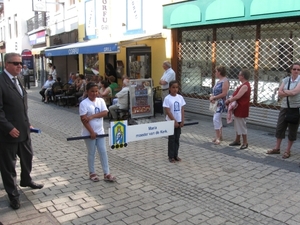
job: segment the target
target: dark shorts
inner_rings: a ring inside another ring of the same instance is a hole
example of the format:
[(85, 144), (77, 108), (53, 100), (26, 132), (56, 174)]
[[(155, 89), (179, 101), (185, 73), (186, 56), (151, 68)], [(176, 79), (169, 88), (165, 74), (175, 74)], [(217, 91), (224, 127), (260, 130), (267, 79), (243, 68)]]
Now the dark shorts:
[(283, 139), (285, 138), (285, 133), (288, 127), (288, 139), (291, 141), (295, 141), (297, 138), (297, 134), (299, 125), (299, 121), (298, 124), (292, 124), (285, 122), (285, 117), (287, 110), (287, 108), (281, 108), (280, 111), (278, 118), (276, 130), (276, 135), (275, 133), (276, 138)]

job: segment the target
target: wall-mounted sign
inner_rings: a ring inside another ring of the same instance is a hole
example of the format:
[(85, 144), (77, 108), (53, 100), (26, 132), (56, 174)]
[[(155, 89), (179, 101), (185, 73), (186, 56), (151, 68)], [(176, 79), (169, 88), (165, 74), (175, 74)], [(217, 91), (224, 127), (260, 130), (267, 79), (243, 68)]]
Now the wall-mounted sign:
[(142, 0), (127, 0), (127, 32), (125, 33), (141, 33), (143, 29), (142, 24)]
[(28, 49), (24, 49), (22, 52), (21, 57), (22, 55), (22, 61), (24, 65), (27, 65), (28, 69), (33, 69), (33, 57), (32, 52)]
[(95, 9), (96, 9), (95, 5), (95, 1), (93, 0), (86, 0), (85, 3), (85, 34), (87, 36), (83, 39), (89, 40), (87, 39), (92, 39), (96, 37), (96, 16)]
[(41, 12), (45, 12), (47, 11), (46, 6), (46, 0), (32, 0), (32, 5), (33, 11)]
[(31, 35), (29, 35), (30, 44), (31, 46), (39, 44), (46, 43), (46, 31), (44, 30), (42, 31), (40, 31)]

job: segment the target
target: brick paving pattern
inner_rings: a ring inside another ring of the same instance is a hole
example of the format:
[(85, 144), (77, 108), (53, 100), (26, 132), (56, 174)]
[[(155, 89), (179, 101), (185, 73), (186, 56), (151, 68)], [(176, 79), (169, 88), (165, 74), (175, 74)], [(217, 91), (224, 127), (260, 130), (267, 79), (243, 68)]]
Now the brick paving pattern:
[[(102, 181), (94, 183), (88, 179), (86, 148), (83, 141), (66, 141), (66, 137), (79, 136), (81, 128), (77, 107), (64, 107), (42, 103), (38, 92), (40, 88), (33, 88), (29, 91), (29, 114), (32, 125), (42, 130), (42, 134), (32, 134), (34, 153), (34, 159), (32, 176), (34, 181), (44, 183), (45, 187), (39, 191), (21, 187), (21, 208), (16, 211), (9, 208), (6, 193), (0, 180), (0, 221), (5, 224), (98, 224), (139, 225), (198, 224), (209, 225), (226, 224), (300, 224), (299, 158), (299, 140), (293, 145), (291, 158), (285, 160), (279, 155), (269, 156), (264, 153), (275, 145), (274, 129), (256, 127), (249, 125), (249, 148), (245, 150), (227, 146), (235, 137), (232, 124), (223, 128), (224, 136), (220, 146), (211, 143), (214, 132), (212, 125), (212, 118), (187, 113), (186, 118), (191, 121), (199, 121), (198, 125), (184, 127), (182, 131), (179, 154), (183, 162), (173, 164), (169, 163), (167, 157), (167, 137), (128, 143), (126, 148), (115, 150), (108, 149), (109, 160), (111, 171), (118, 179), (116, 183), (109, 183)], [(137, 120), (137, 124), (164, 120), (160, 114), (154, 118)], [(98, 155), (95, 162), (96, 172), (103, 177)], [(282, 148), (288, 143), (284, 139)], [(107, 118), (104, 126), (109, 127)]]

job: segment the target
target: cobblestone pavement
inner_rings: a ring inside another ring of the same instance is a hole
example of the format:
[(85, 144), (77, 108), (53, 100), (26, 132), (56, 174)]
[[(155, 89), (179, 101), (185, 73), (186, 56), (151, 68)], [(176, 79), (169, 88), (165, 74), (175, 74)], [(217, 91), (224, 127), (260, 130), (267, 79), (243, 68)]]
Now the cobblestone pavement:
[[(300, 224), (300, 168), (299, 139), (293, 146), (291, 158), (284, 160), (280, 155), (268, 156), (265, 151), (275, 146), (274, 129), (260, 128), (249, 126), (249, 148), (245, 150), (227, 146), (234, 139), (234, 131), (232, 125), (224, 126), (224, 141), (218, 146), (211, 143), (214, 132), (212, 125), (212, 118), (187, 113), (186, 120), (199, 121), (198, 125), (183, 127), (179, 155), (183, 162), (170, 164), (167, 159), (167, 137), (130, 143), (126, 148), (108, 151), (111, 172), (118, 177), (117, 183), (91, 182), (88, 178), (86, 151), (83, 141), (66, 141), (66, 137), (79, 136), (81, 125), (76, 107), (63, 107), (42, 103), (38, 93), (39, 88), (29, 89), (29, 113), (32, 125), (42, 130), (42, 134), (31, 134), (35, 153), (32, 174), (34, 181), (44, 183), (45, 187), (39, 191), (21, 187), (21, 208), (16, 211), (9, 208), (6, 193), (0, 180), (0, 221), (5, 224), (101, 224), (136, 225), (201, 224), (205, 225), (230, 224)], [(102, 174), (98, 155), (95, 163), (98, 174)], [(162, 121), (163, 117), (159, 115), (150, 121)], [(147, 123), (150, 119), (140, 119), (136, 123)], [(109, 126), (108, 120), (105, 120), (105, 128)], [(287, 145), (286, 139), (282, 147)]]

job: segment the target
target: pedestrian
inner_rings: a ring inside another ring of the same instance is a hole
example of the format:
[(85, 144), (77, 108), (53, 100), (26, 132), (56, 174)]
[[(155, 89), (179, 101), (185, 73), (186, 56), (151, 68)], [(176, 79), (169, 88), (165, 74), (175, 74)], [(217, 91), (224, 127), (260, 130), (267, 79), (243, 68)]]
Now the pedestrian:
[(93, 82), (89, 82), (86, 86), (87, 95), (88, 97), (81, 102), (79, 106), (79, 112), (83, 126), (82, 131), (82, 136), (90, 136), (90, 138), (84, 140), (88, 151), (87, 157), (89, 172), (89, 179), (95, 182), (99, 181), (99, 177), (95, 172), (94, 164), (96, 148), (97, 148), (104, 175), (104, 180), (109, 181), (115, 181), (116, 178), (110, 174), (108, 159), (106, 148), (106, 142), (104, 137), (97, 138), (96, 135), (104, 134), (103, 119), (107, 115), (108, 111), (105, 102), (102, 98), (97, 98), (98, 92), (98, 88), (97, 84)]
[(118, 76), (117, 78), (117, 73), (112, 64), (110, 63), (106, 63), (105, 68), (105, 75), (106, 79), (110, 80), (109, 79), (109, 77), (112, 76), (115, 78), (114, 81), (114, 82), (118, 83), (118, 78), (117, 80)]
[(226, 76), (226, 68), (223, 66), (217, 66), (215, 72), (217, 80), (218, 79), (219, 79), (213, 88), (212, 95), (210, 98), (210, 103), (215, 103), (216, 100), (217, 102), (217, 109), (213, 117), (213, 122), (216, 135), (216, 136), (213, 140), (213, 142), (217, 145), (219, 145), (222, 140), (222, 126), (223, 128), (222, 119), (222, 114), (226, 109), (226, 105), (225, 103), (229, 88), (229, 82)]
[(30, 125), (27, 110), (27, 94), (25, 90), (21, 85), (17, 77), (20, 73), (22, 68), (22, 62), (21, 55), (16, 53), (6, 53), (4, 57), (5, 68), (3, 73), (0, 76), (0, 167), (3, 184), (10, 201), (10, 206), (14, 209), (19, 209), (20, 207), (19, 194), (16, 180), (17, 176), (15, 168), (18, 154), (21, 166), (20, 187), (30, 187), (34, 189), (41, 189), (44, 185), (33, 182), (31, 176), (33, 152), (31, 144), (30, 132), (30, 128), (34, 128)]
[[(285, 121), (285, 117), (289, 108), (298, 108), (299, 113), (300, 101), (300, 62), (295, 62), (297, 63), (293, 63), (290, 69), (291, 75), (290, 77), (285, 77), (282, 82), (280, 86), (278, 91), (278, 95), (282, 98), (280, 111), (277, 122), (276, 132), (275, 137), (276, 135), (276, 142), (275, 147), (271, 150), (267, 151), (267, 154), (280, 154), (280, 148), (282, 140), (285, 138), (285, 133), (288, 127), (288, 144), (286, 149), (282, 157), (285, 159), (290, 157), (291, 153), (290, 153), (293, 143), (297, 138), (297, 133), (299, 125), (299, 118), (297, 123), (289, 123)], [(287, 106), (289, 102), (289, 107)]]
[(54, 81), (56, 81), (57, 72), (56, 71), (56, 65), (55, 67), (52, 63), (48, 63), (49, 70), (48, 74), (51, 75), (52, 75)]
[(52, 71), (51, 75), (52, 75), (54, 81), (56, 81), (57, 73), (56, 68), (57, 67), (53, 65), (52, 67)]
[(165, 97), (169, 94), (169, 83), (174, 80), (176, 80), (176, 76), (174, 71), (171, 67), (171, 63), (168, 61), (164, 61), (162, 66), (165, 71), (159, 82), (160, 86), (161, 84), (161, 90), (162, 88), (161, 94), (162, 102), (163, 102)]
[(179, 141), (181, 132), (181, 127), (185, 126), (184, 125), (184, 106), (186, 103), (182, 96), (178, 94), (179, 87), (179, 83), (174, 80), (169, 82), (169, 86), (170, 94), (165, 97), (163, 104), (166, 114), (166, 120), (169, 121), (174, 121), (174, 134), (169, 136), (168, 137), (168, 154), (169, 162), (174, 163), (177, 161), (181, 161), (181, 160), (178, 156), (179, 145)]
[(27, 85), (28, 90), (29, 88), (30, 90), (30, 81), (29, 70), (27, 66), (27, 65), (24, 64), (21, 73), (23, 77), (25, 89)]
[[(229, 105), (229, 103), (236, 101), (237, 105), (237, 106), (234, 111), (234, 128), (236, 132), (236, 136), (234, 141), (228, 145), (231, 146), (240, 146), (240, 149), (244, 149), (248, 148), (247, 132), (246, 119), (249, 115), (250, 101), (251, 89), (249, 81), (248, 81), (250, 77), (250, 71), (246, 69), (242, 69), (237, 77), (242, 84), (234, 91), (233, 96), (226, 100), (226, 105)], [(243, 140), (242, 146), (240, 141), (241, 135)]]

